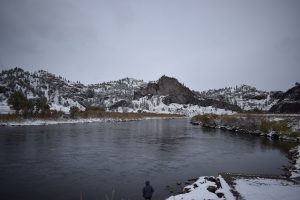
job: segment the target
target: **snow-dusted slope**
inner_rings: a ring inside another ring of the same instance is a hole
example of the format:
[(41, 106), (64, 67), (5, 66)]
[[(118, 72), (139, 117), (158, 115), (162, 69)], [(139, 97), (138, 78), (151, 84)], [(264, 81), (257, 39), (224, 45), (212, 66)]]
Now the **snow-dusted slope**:
[(71, 82), (61, 77), (57, 77), (51, 73), (41, 70), (37, 72), (30, 73), (19, 68), (14, 68), (14, 69), (2, 71), (0, 75), (0, 104), (7, 105), (7, 100), (10, 95), (15, 91), (20, 91), (29, 99), (36, 99), (40, 97), (45, 97), (49, 104), (51, 109), (57, 110), (68, 111), (71, 106), (76, 106), (83, 110), (83, 105), (79, 103), (80, 97), (85, 90), (85, 86), (79, 83)]
[(46, 71), (41, 70), (31, 73), (20, 68), (15, 68), (8, 70), (3, 70), (0, 74), (0, 113), (4, 114), (14, 112), (7, 103), (7, 100), (14, 91), (20, 91), (29, 99), (36, 99), (41, 97), (45, 97), (52, 110), (68, 112), (71, 106), (76, 106), (83, 110), (90, 106), (102, 108), (109, 111), (130, 112), (149, 112), (172, 113), (181, 114), (191, 116), (198, 114), (205, 113), (229, 114), (233, 111), (250, 110), (256, 109), (261, 110), (267, 110), (279, 100), (283, 94), (280, 92), (269, 92), (261, 91), (249, 86), (243, 85), (239, 87), (205, 91), (200, 93), (193, 91), (186, 87), (176, 79), (171, 77), (163, 76), (157, 81), (147, 82), (131, 78), (126, 78), (115, 81), (106, 82), (88, 85), (84, 85), (79, 82), (75, 82), (67, 80), (61, 76), (57, 76)]
[(68, 112), (71, 106), (76, 106), (83, 110), (87, 107), (92, 106), (102, 107), (108, 109), (115, 103), (121, 100), (132, 101), (134, 90), (143, 84), (147, 84), (142, 81), (130, 78), (126, 78), (119, 80), (85, 86), (79, 82), (73, 82), (59, 76), (55, 76), (55, 75), (43, 70), (39, 70), (38, 72), (31, 73), (18, 68), (8, 70), (3, 70), (0, 75), (0, 113), (8, 113), (13, 112), (7, 104), (7, 100), (14, 91), (20, 91), (29, 99), (36, 99), (40, 97), (45, 97), (50, 105), (50, 109), (59, 111)]
[(237, 105), (243, 109), (244, 110), (258, 110), (267, 111), (279, 100), (283, 93), (278, 91), (276, 92), (269, 92), (258, 90), (254, 87), (253, 87), (246, 85), (240, 85), (242, 86), (231, 87), (227, 87), (219, 89), (214, 89), (206, 91), (201, 92), (200, 95), (203, 98), (209, 98), (227, 102), (232, 104)]

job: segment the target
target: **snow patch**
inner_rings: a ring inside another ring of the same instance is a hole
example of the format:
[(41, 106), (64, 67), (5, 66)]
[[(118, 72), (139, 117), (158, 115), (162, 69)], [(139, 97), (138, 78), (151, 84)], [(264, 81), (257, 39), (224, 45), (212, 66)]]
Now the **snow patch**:
[(189, 190), (190, 192), (184, 194), (180, 194), (175, 196), (172, 196), (166, 199), (167, 200), (194, 200), (213, 199), (225, 199), (223, 198), (218, 198), (218, 196), (214, 193), (208, 191), (207, 189), (209, 186), (213, 186), (216, 187), (216, 185), (214, 182), (208, 181), (205, 178), (205, 176), (201, 177), (200, 177), (196, 182), (191, 185), (185, 187), (185, 190)]
[(0, 104), (0, 114), (13, 114), (15, 111), (11, 109), (9, 105), (8, 106), (7, 101), (1, 101)]

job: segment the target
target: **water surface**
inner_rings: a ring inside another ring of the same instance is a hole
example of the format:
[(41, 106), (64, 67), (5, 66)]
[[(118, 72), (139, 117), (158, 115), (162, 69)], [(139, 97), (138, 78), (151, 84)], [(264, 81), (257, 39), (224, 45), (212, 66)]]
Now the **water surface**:
[(1, 199), (54, 199), (58, 200), (79, 199), (80, 192), (84, 192), (85, 199), (105, 199), (105, 194), (111, 194), (114, 189), (116, 199), (130, 199), (135, 200), (141, 198), (141, 191), (145, 180), (150, 180), (155, 190), (155, 199), (163, 199), (171, 195), (165, 186), (173, 185), (178, 181), (182, 181), (204, 175), (215, 175), (219, 172), (254, 173), (265, 174), (282, 174), (280, 167), (288, 162), (285, 156), (288, 149), (287, 144), (258, 137), (240, 135), (218, 130), (204, 129), (198, 126), (190, 125), (188, 119), (175, 119), (173, 120), (150, 120), (130, 122), (97, 123), (18, 127), (0, 127), (0, 193)]

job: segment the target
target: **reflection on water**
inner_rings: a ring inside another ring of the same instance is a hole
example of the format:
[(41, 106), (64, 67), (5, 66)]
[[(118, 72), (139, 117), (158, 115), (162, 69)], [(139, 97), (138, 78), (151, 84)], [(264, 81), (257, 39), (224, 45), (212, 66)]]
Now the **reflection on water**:
[(104, 194), (110, 194), (114, 189), (116, 193), (116, 199), (140, 199), (142, 189), (145, 180), (150, 180), (155, 189), (155, 198), (162, 199), (170, 195), (165, 187), (180, 180), (185, 180), (203, 175), (214, 175), (222, 171), (230, 172), (276, 174), (280, 174), (279, 166), (287, 163), (286, 155), (290, 144), (257, 137), (235, 134), (218, 130), (208, 129), (190, 125), (187, 119), (178, 119), (174, 120), (152, 120), (121, 123), (99, 123), (22, 127), (0, 127), (0, 192), (1, 198), (8, 199), (78, 199), (81, 191), (85, 193), (86, 199), (104, 199)]

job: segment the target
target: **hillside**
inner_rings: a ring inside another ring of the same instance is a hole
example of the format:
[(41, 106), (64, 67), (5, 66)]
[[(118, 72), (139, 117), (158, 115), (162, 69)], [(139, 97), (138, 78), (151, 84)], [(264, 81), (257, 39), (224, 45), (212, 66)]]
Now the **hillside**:
[(240, 85), (242, 86), (231, 87), (227, 87), (219, 89), (213, 89), (206, 91), (200, 92), (199, 95), (203, 98), (208, 98), (217, 100), (229, 103), (230, 104), (236, 105), (246, 111), (255, 110), (268, 111), (272, 106), (276, 104), (283, 94), (283, 92), (279, 91), (272, 91), (270, 92), (259, 90), (254, 87), (253, 87), (246, 85)]
[[(107, 111), (128, 112), (148, 112), (165, 113), (182, 114), (190, 116), (207, 113), (216, 113), (221, 114), (253, 110), (267, 111), (278, 102), (284, 103), (289, 96), (280, 91), (274, 92), (270, 92), (262, 91), (250, 86), (245, 85), (198, 92), (191, 90), (175, 78), (166, 76), (163, 76), (156, 81), (146, 82), (131, 78), (125, 78), (119, 80), (87, 85), (77, 82), (70, 81), (60, 76), (55, 75), (43, 70), (31, 73), (20, 68), (15, 68), (8, 70), (3, 70), (0, 74), (0, 113), (2, 114), (14, 112), (8, 104), (7, 101), (15, 91), (19, 91), (25, 95), (27, 99), (35, 101), (39, 98), (45, 98), (51, 110), (63, 111), (68, 114), (70, 107), (75, 106), (82, 110), (92, 107), (96, 107)], [(280, 110), (274, 108), (276, 111), (281, 112)]]
[(284, 93), (280, 99), (276, 104), (271, 107), (270, 112), (281, 113), (300, 113), (300, 87), (299, 83), (296, 83), (296, 85)]

